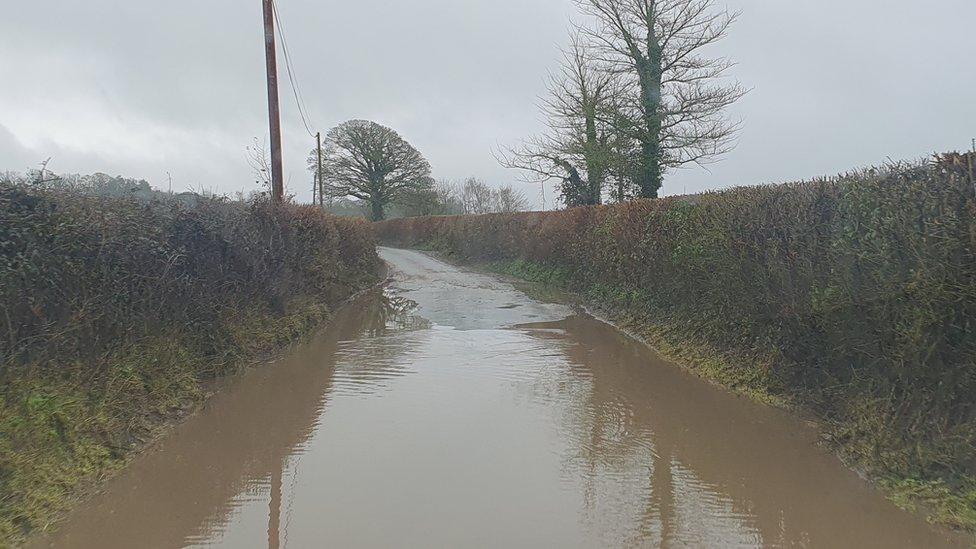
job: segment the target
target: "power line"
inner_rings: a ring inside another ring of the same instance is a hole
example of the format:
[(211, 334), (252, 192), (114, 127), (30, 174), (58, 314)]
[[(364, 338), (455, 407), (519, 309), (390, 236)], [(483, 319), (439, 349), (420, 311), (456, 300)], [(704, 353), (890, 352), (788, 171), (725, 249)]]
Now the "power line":
[(281, 40), (282, 50), (284, 56), (286, 69), (298, 110), (305, 128), (310, 137), (315, 137), (315, 133), (312, 129), (312, 125), (307, 114), (307, 110), (293, 66), (290, 53), (278, 10), (276, 1), (272, 0), (272, 5), (275, 15), (275, 20)]
[(287, 41), (278, 11), (277, 6), (277, 2), (271, 1), (275, 12), (275, 18), (279, 33), (281, 37), (282, 48), (285, 60), (286, 69), (296, 102), (304, 127), (310, 136), (314, 138), (314, 133), (311, 128), (307, 111), (294, 68), (291, 59), (290, 51), (287, 45)]

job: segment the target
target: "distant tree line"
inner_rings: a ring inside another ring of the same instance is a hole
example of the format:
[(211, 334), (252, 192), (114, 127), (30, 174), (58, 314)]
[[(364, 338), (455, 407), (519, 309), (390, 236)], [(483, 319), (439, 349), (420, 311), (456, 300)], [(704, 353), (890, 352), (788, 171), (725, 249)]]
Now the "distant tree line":
[(716, 8), (715, 0), (575, 0), (582, 12), (584, 22), (576, 26), (558, 71), (550, 78), (549, 93), (542, 106), (548, 122), (548, 131), (508, 151), (502, 163), (527, 172), (534, 181), (558, 180), (561, 198), (567, 206), (600, 204), (606, 197), (614, 201), (657, 197), (668, 170), (712, 162), (732, 148), (739, 124), (725, 116), (726, 108), (744, 95), (745, 90), (725, 75), (734, 63), (723, 57), (710, 57), (706, 51), (723, 38), (739, 14)]
[[(450, 215), (469, 215), (491, 213), (511, 213), (528, 209), (529, 204), (524, 194), (510, 186), (492, 187), (479, 179), (471, 177), (460, 183), (454, 183), (441, 181), (404, 192), (384, 212), (386, 218)], [(371, 207), (366, 201), (344, 197), (328, 200), (326, 209), (333, 214), (343, 216), (370, 217)]]
[(509, 213), (526, 210), (529, 205), (525, 195), (511, 186), (493, 187), (472, 176), (461, 183), (438, 182), (429, 187), (406, 195), (391, 217), (401, 217), (435, 215), (474, 215), (492, 213)]
[(114, 176), (99, 172), (92, 174), (56, 174), (49, 170), (32, 169), (25, 172), (6, 171), (0, 173), (0, 183), (39, 190), (44, 189), (55, 191), (69, 191), (83, 195), (107, 198), (121, 198), (132, 199), (143, 202), (177, 202), (192, 206), (205, 198), (243, 201), (262, 193), (254, 193), (249, 197), (240, 192), (232, 196), (225, 196), (203, 188), (179, 192), (165, 191), (152, 187), (148, 181), (119, 175)]
[(390, 217), (433, 215), (479, 214), (495, 212), (513, 212), (527, 208), (528, 202), (523, 194), (510, 186), (494, 188), (473, 177), (460, 184), (437, 182), (431, 177), (431, 166), (422, 154), (392, 129), (367, 120), (350, 120), (329, 131), (323, 144), (320, 179), (318, 150), (312, 150), (307, 163), (317, 192), (321, 197), (329, 197), (329, 209), (341, 215), (356, 215), (360, 212), (375, 222)]
[(134, 196), (150, 196), (155, 192), (147, 181), (138, 179), (128, 178), (120, 175), (114, 176), (102, 173), (88, 174), (69, 174), (59, 175), (47, 170), (32, 169), (24, 173), (9, 171), (0, 173), (0, 180), (13, 184), (25, 186), (39, 186), (71, 189), (97, 195), (113, 197)]

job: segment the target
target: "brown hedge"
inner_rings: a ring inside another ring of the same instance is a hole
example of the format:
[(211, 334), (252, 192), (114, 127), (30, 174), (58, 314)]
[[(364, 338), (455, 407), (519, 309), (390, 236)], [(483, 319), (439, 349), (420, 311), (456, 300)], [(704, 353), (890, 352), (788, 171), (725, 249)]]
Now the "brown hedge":
[(773, 357), (760, 372), (768, 389), (819, 412), (836, 438), (862, 463), (902, 478), (919, 478), (959, 484), (976, 472), (976, 208), (972, 171), (975, 155), (947, 155), (927, 163), (868, 170), (829, 180), (735, 189), (693, 196), (539, 213), (395, 219), (373, 225), (381, 242), (408, 247), (426, 246), (477, 261), (521, 262), (543, 268), (581, 290), (692, 339), (738, 356), (742, 370), (751, 368), (742, 357)]
[(93, 357), (121, 344), (176, 327), (189, 328), (200, 345), (217, 347), (228, 318), (247, 308), (281, 314), (290, 301), (300, 298), (335, 305), (373, 276), (378, 259), (368, 226), (364, 222), (330, 216), (315, 208), (287, 204), (278, 208), (261, 199), (248, 203), (199, 198), (188, 204), (175, 200), (142, 201), (100, 197), (71, 191), (0, 183), (0, 355), (0, 367), (15, 368), (20, 364)]

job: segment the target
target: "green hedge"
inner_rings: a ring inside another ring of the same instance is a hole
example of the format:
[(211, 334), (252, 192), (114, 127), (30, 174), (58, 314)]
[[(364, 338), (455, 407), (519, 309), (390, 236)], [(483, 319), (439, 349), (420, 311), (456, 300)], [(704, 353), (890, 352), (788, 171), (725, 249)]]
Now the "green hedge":
[(376, 280), (378, 263), (372, 234), (365, 222), (329, 216), (312, 207), (272, 205), (260, 199), (245, 203), (199, 197), (148, 201), (100, 197), (70, 190), (0, 182), (0, 477), (0, 545), (16, 542), (32, 531), (46, 527), (79, 489), (118, 465), (159, 424), (180, 415), (200, 398), (202, 383), (299, 338), (321, 323), (339, 303)]
[(397, 219), (373, 225), (380, 240), (391, 245), (432, 247), (471, 260), (517, 262), (553, 269), (578, 289), (667, 331), (725, 353), (744, 378), (758, 378), (765, 391), (818, 412), (835, 441), (861, 465), (886, 478), (952, 493), (956, 499), (941, 518), (959, 524), (976, 525), (976, 266), (976, 200), (972, 173), (975, 155), (947, 155), (924, 164), (892, 166), (820, 181), (734, 189), (695, 196), (539, 213)]

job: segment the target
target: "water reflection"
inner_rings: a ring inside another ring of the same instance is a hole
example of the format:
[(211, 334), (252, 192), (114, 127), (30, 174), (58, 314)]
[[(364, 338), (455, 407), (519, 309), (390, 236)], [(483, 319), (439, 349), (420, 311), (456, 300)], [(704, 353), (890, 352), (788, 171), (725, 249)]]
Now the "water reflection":
[[(421, 329), (426, 323), (411, 314), (417, 304), (382, 290), (374, 290), (340, 311), (330, 326), (315, 341), (273, 365), (258, 368), (230, 382), (206, 403), (206, 410), (181, 425), (154, 450), (140, 457), (119, 477), (110, 482), (104, 493), (73, 514), (55, 536), (34, 540), (33, 546), (128, 548), (136, 546), (168, 548), (205, 543), (224, 532), (228, 521), (245, 507), (259, 501), (266, 501), (268, 547), (279, 547), (281, 537), (282, 479), (290, 457), (300, 455), (322, 414), (333, 385), (337, 361), (345, 344), (388, 335), (398, 330)], [(409, 339), (404, 339), (401, 347), (386, 345), (386, 362), (394, 362), (399, 354), (408, 352)], [(358, 371), (359, 383), (370, 383), (369, 368)]]
[(373, 338), (396, 332), (423, 330), (431, 327), (430, 321), (416, 314), (418, 303), (394, 292), (392, 289), (387, 288), (381, 291), (377, 291), (368, 299), (362, 300), (354, 306), (364, 308), (364, 315), (367, 320), (363, 330), (364, 335)]
[(708, 385), (662, 361), (651, 351), (606, 325), (588, 317), (575, 316), (563, 321), (520, 326), (531, 336), (562, 346), (577, 384), (554, 383), (547, 388), (564, 396), (571, 405), (562, 407), (561, 429), (574, 435), (578, 451), (565, 464), (567, 475), (582, 480), (587, 520), (597, 528), (606, 527), (606, 517), (616, 517), (619, 538), (608, 540), (619, 546), (928, 547), (946, 544), (950, 537), (901, 512), (816, 445), (816, 433), (785, 413), (762, 407)]

